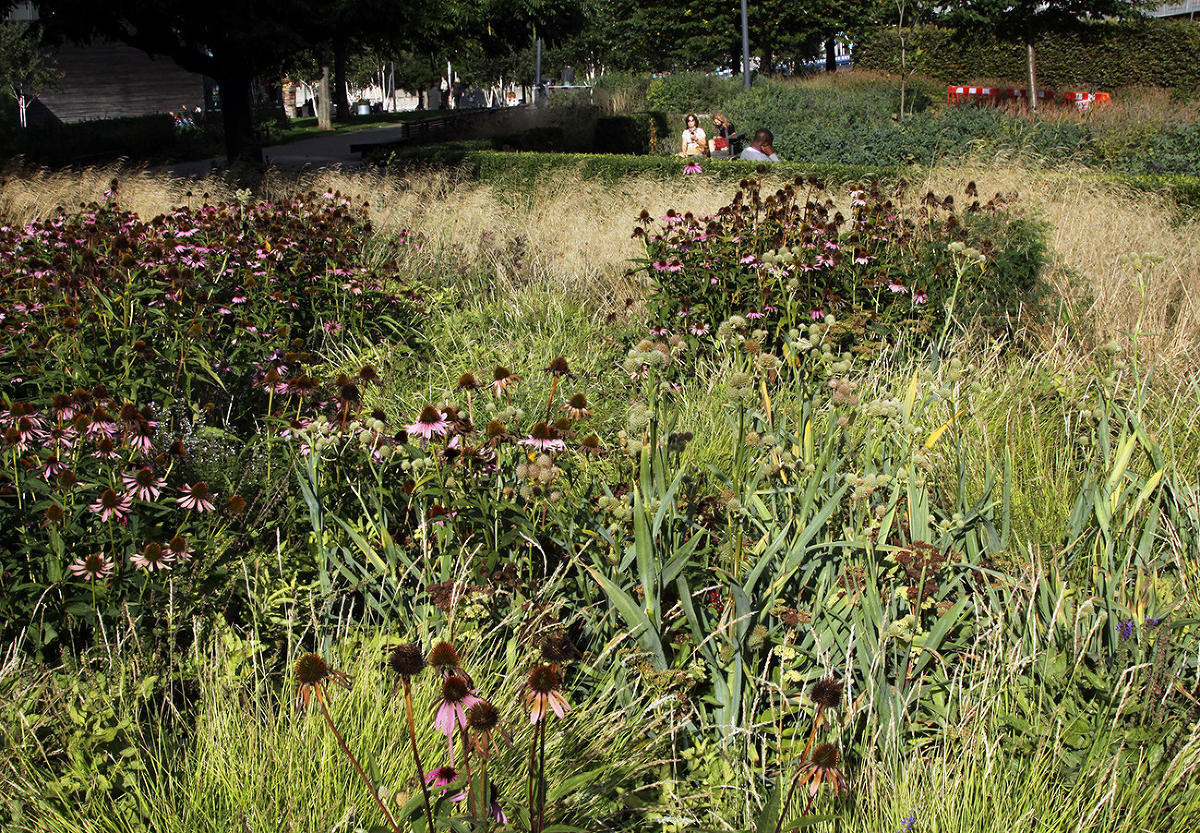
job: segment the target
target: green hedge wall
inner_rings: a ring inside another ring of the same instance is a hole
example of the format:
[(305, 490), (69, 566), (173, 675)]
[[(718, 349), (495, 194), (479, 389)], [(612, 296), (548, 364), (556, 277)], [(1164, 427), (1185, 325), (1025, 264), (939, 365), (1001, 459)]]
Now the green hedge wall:
[[(1082, 23), (1072, 30), (1044, 36), (1035, 43), (1039, 83), (1051, 88), (1109, 90), (1125, 86), (1151, 86), (1197, 90), (1200, 86), (1200, 26), (1181, 20), (1148, 19), (1135, 21)], [(969, 33), (959, 36), (952, 30), (936, 27), (919, 27), (909, 36), (908, 63), (911, 70), (951, 83), (965, 83), (976, 78), (1007, 79), (1015, 86), (1023, 85), (1026, 74), (1024, 45), (1016, 41), (1002, 41), (986, 34)], [(899, 40), (894, 27), (865, 29), (856, 43), (854, 57), (858, 67), (894, 73), (899, 72)]]
[[(683, 179), (687, 160), (675, 157), (604, 154), (516, 153), (490, 151), (473, 151), (466, 154), (466, 163), (478, 179), (515, 185), (530, 184), (545, 176), (556, 176), (615, 183), (627, 178), (648, 176), (666, 179)], [(763, 165), (773, 177), (816, 176), (828, 184), (835, 184), (873, 179), (897, 179), (900, 175), (899, 168), (887, 166), (841, 165), (783, 162)], [(738, 180), (755, 173), (761, 163), (732, 160), (700, 159), (702, 172), (694, 175), (725, 180)]]
[(652, 142), (661, 143), (665, 138), (669, 139), (669, 127), (666, 114), (660, 111), (645, 111), (625, 115), (603, 116), (597, 119), (593, 148), (594, 152), (603, 153), (643, 155), (658, 150), (651, 146)]

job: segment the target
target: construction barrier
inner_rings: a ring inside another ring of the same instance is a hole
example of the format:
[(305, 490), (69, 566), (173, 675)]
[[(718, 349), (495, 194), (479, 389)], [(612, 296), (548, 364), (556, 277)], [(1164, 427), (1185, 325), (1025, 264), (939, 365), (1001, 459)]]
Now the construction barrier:
[[(993, 106), (1009, 102), (1028, 102), (1028, 88), (1010, 88), (983, 86), (947, 85), (947, 105), (972, 104), (988, 104)], [(1102, 92), (1072, 91), (1063, 93), (1062, 99), (1065, 104), (1072, 104), (1082, 110), (1087, 110), (1094, 104), (1111, 104), (1111, 94)], [(1037, 91), (1038, 103), (1052, 103), (1058, 95), (1052, 90), (1042, 89)]]

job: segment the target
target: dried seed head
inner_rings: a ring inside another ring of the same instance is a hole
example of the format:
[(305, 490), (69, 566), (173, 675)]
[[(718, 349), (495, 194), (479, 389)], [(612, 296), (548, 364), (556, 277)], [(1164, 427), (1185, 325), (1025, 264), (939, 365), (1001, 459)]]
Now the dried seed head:
[(840, 760), (839, 752), (836, 746), (831, 743), (821, 743), (814, 748), (811, 759), (814, 764), (824, 769), (829, 769), (836, 768)]
[(457, 390), (474, 390), (479, 387), (479, 383), (475, 376), (472, 373), (468, 372), (461, 375), (457, 383)]
[(555, 632), (544, 637), (541, 642), (540, 649), (543, 659), (550, 663), (560, 663), (574, 659), (578, 654), (577, 649), (568, 635), (563, 632)]
[(404, 678), (410, 678), (420, 673), (425, 667), (425, 657), (419, 645), (415, 643), (404, 643), (393, 648), (389, 656), (389, 664), (393, 671)]
[(826, 677), (819, 680), (813, 687), (811, 691), (811, 698), (819, 707), (830, 709), (837, 708), (841, 703), (843, 692), (843, 683), (831, 677)]
[(328, 663), (319, 655), (309, 652), (298, 659), (295, 666), (295, 674), (302, 685), (310, 686), (318, 684), (329, 678), (330, 670)]
[(443, 641), (434, 646), (429, 655), (429, 664), (434, 667), (440, 669), (450, 669), (457, 668), (461, 663), (459, 655), (455, 648), (447, 642)]
[(558, 356), (543, 370), (555, 376), (571, 376), (568, 363), (563, 356)]
[(498, 725), (499, 717), (498, 710), (489, 701), (480, 701), (467, 712), (468, 727), (477, 731), (490, 731)]

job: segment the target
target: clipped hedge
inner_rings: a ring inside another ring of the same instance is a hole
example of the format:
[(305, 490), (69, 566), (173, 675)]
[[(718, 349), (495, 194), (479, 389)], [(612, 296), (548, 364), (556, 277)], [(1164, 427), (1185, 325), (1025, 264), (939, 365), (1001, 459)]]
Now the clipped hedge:
[(139, 161), (172, 157), (188, 139), (202, 138), (198, 129), (178, 130), (172, 117), (166, 113), (138, 116), (33, 126), (9, 135), (0, 151), (7, 155), (21, 155), (30, 161), (52, 165), (99, 162), (121, 157)]
[[(678, 157), (601, 154), (515, 153), (491, 151), (474, 151), (466, 154), (466, 161), (473, 175), (480, 180), (519, 185), (532, 184), (542, 177), (555, 176), (614, 183), (633, 177), (656, 177), (664, 179), (683, 179), (688, 161)], [(774, 177), (815, 176), (828, 184), (834, 184), (874, 179), (889, 180), (898, 178), (902, 172), (895, 166), (837, 165), (796, 162), (771, 163), (765, 166), (761, 163), (732, 160), (702, 159), (700, 176), (732, 181), (751, 176), (762, 166)]]
[[(1108, 90), (1126, 86), (1150, 86), (1194, 90), (1200, 87), (1200, 26), (1181, 20), (1149, 19), (1084, 23), (1068, 31), (1047, 34), (1036, 41), (1038, 83), (1050, 88)], [(952, 29), (931, 26), (915, 28), (908, 36), (908, 69), (950, 83), (964, 83), (976, 78), (1005, 79), (1020, 87), (1027, 76), (1025, 46), (1016, 40), (1001, 40), (989, 34), (972, 32), (959, 35)], [(895, 28), (874, 27), (863, 30), (855, 44), (855, 66), (892, 73), (899, 73), (899, 39)]]
[(623, 115), (604, 116), (597, 119), (593, 148), (598, 153), (642, 155), (655, 152), (659, 143), (670, 133), (666, 114), (660, 111), (645, 111)]

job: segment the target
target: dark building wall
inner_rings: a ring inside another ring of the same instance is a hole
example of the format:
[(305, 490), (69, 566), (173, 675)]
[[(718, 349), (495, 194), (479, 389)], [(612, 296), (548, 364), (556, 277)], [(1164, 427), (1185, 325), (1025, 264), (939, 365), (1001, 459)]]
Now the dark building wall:
[(204, 85), (202, 76), (183, 70), (167, 57), (152, 57), (120, 43), (97, 43), (89, 46), (64, 45), (55, 58), (63, 77), (55, 89), (40, 97), (40, 102), (57, 120), (66, 122), (179, 111), (182, 105), (191, 109), (204, 105)]

